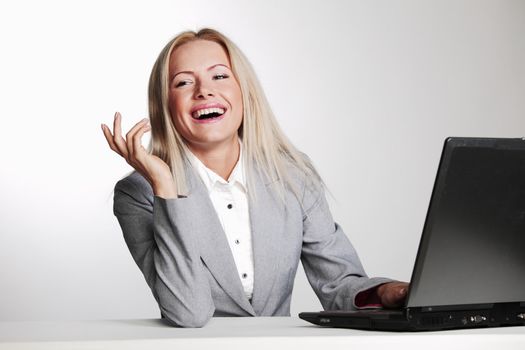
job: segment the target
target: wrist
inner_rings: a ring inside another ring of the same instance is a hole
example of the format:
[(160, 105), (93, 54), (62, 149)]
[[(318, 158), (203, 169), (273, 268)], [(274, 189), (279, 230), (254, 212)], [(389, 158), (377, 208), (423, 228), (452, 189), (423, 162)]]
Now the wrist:
[(166, 179), (166, 178), (162, 180), (153, 180), (152, 182), (152, 186), (155, 197), (156, 196), (167, 199), (170, 198), (177, 198), (177, 191), (175, 183), (172, 178)]

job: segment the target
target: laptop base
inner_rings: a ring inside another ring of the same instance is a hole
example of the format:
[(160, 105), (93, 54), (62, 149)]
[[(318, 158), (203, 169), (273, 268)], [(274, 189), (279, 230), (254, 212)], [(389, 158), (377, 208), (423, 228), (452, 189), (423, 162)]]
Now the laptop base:
[(327, 327), (348, 328), (366, 330), (397, 331), (435, 331), (451, 329), (460, 329), (490, 327), (517, 326), (525, 326), (525, 306), (520, 303), (499, 303), (473, 307), (469, 304), (468, 311), (458, 309), (455, 305), (452, 310), (445, 307), (429, 308), (411, 308), (403, 310), (374, 310), (303, 312), (299, 314), (299, 318), (314, 324)]

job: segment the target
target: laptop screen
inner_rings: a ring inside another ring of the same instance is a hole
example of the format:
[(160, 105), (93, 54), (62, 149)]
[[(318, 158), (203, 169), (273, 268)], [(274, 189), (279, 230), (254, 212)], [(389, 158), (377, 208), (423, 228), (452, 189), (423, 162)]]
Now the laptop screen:
[(445, 144), (412, 278), (407, 306), (412, 307), (476, 304), (525, 301), (525, 141), (521, 139), (492, 139), (448, 138)]

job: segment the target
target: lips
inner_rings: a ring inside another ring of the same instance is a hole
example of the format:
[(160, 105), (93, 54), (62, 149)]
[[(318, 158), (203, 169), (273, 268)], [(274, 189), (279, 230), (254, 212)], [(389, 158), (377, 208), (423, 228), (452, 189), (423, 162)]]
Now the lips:
[(192, 116), (195, 119), (205, 119), (217, 117), (224, 114), (225, 113), (225, 109), (219, 108), (207, 108), (205, 109), (201, 109), (193, 113)]
[(227, 109), (224, 105), (217, 103), (206, 103), (193, 107), (190, 112), (193, 119), (201, 121), (202, 120), (215, 119), (220, 117), (224, 115)]

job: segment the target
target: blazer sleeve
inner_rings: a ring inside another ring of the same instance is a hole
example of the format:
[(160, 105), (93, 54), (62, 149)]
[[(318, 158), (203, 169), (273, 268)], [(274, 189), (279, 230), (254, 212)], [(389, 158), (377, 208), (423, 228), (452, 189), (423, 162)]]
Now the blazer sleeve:
[(359, 293), (393, 280), (385, 278), (368, 278), (356, 252), (346, 235), (338, 224), (334, 222), (322, 189), (314, 189), (306, 187), (304, 193), (303, 202), (303, 238), (301, 260), (309, 282), (325, 310), (348, 310), (357, 309), (355, 298)]
[(134, 173), (116, 184), (114, 191), (114, 213), (118, 220), (123, 232), (124, 238), (134, 260), (142, 272), (158, 304), (162, 314), (172, 325), (184, 327), (202, 327), (209, 321), (215, 310), (208, 279), (201, 261), (195, 237), (192, 233), (190, 217), (184, 204), (186, 198), (166, 199), (154, 196), (149, 183), (143, 178)]

